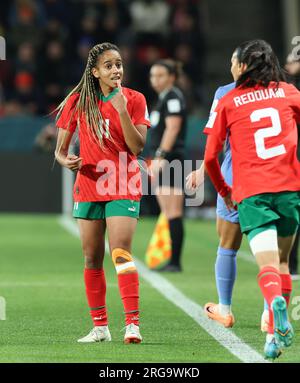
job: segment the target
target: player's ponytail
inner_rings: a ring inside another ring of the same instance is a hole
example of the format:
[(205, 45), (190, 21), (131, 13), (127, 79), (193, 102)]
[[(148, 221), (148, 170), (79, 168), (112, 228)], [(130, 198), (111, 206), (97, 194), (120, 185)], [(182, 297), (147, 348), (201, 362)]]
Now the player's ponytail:
[[(89, 52), (87, 63), (84, 73), (79, 83), (71, 91), (56, 109), (57, 113), (57, 119), (59, 118), (65, 105), (70, 97), (74, 94), (79, 94), (74, 106), (72, 114), (67, 129), (68, 129), (71, 121), (76, 112), (77, 115), (77, 122), (79, 126), (81, 116), (85, 117), (89, 133), (94, 140), (99, 143), (101, 148), (103, 148), (103, 137), (105, 130), (105, 122), (98, 107), (98, 94), (100, 90), (98, 79), (96, 79), (92, 73), (92, 70), (97, 64), (98, 59), (101, 54), (108, 50), (115, 50), (120, 52), (116, 45), (109, 43), (102, 43), (94, 46)], [(112, 140), (108, 130), (105, 134), (108, 139)]]
[(247, 64), (247, 69), (239, 78), (236, 82), (236, 87), (242, 86), (243, 87), (252, 87), (258, 84), (267, 87), (272, 80), (278, 84), (281, 81), (286, 81), (283, 69), (280, 67), (278, 59), (270, 45), (266, 41), (258, 39), (244, 42), (239, 46), (235, 50), (238, 62)]

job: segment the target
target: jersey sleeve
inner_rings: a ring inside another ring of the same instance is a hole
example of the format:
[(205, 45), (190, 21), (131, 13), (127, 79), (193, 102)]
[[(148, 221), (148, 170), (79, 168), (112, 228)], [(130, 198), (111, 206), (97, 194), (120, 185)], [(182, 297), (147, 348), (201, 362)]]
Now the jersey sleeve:
[(212, 106), (210, 115), (205, 127), (203, 131), (206, 134), (212, 134), (218, 136), (223, 142), (226, 138), (227, 132), (227, 123), (226, 112), (224, 104), (222, 101), (215, 98)]
[(165, 118), (169, 116), (183, 116), (184, 111), (185, 107), (183, 99), (182, 99), (172, 92), (171, 93), (165, 103)]
[(297, 123), (300, 124), (300, 93), (298, 89), (293, 85), (291, 84), (287, 84), (287, 96), (291, 106), (294, 112), (294, 116)]
[(210, 109), (209, 118), (206, 124), (206, 127), (207, 125), (217, 106), (220, 98), (221, 98), (220, 95), (220, 89), (222, 88), (218, 88), (215, 93), (213, 101)]
[(77, 113), (74, 113), (74, 111), (77, 99), (78, 99), (79, 95), (76, 94), (69, 97), (61, 113), (56, 122), (56, 126), (59, 128), (65, 129), (70, 131), (73, 132), (76, 130), (77, 124)]
[(204, 161), (206, 171), (210, 177), (214, 186), (219, 194), (224, 198), (231, 190), (230, 186), (226, 184), (225, 180), (222, 174), (220, 166), (218, 159), (218, 153), (222, 150), (223, 144), (220, 140), (218, 136), (213, 135), (209, 135), (206, 146), (205, 150)]
[(134, 101), (133, 105), (131, 118), (134, 125), (145, 125), (150, 128), (150, 119), (146, 102), (144, 95), (140, 93), (137, 93), (135, 98)]

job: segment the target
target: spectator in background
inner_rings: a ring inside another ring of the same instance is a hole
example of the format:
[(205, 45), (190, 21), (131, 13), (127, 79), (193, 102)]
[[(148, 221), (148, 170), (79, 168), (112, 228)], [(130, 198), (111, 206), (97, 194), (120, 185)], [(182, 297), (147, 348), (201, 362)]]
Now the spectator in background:
[(15, 103), (19, 105), (19, 111), (23, 114), (38, 114), (38, 107), (39, 103), (34, 81), (34, 78), (32, 74), (24, 71), (25, 72), (20, 72), (16, 74), (14, 81), (15, 89), (9, 99), (13, 104)]
[(73, 0), (1, 0), (0, 29), (4, 27), (5, 34), (9, 34), (7, 54), (8, 60), (2, 63), (0, 69), (0, 81), (3, 87), (4, 101), (10, 103), (9, 107), (3, 109), (10, 113), (17, 112), (16, 104), (10, 96), (14, 88), (14, 74), (24, 71), (34, 76), (34, 92), (39, 95), (39, 104), (35, 109), (42, 114), (49, 113), (57, 103), (77, 81), (78, 75), (84, 69), (87, 51), (101, 39), (118, 44), (124, 52), (124, 58), (126, 69), (126, 84), (142, 91), (150, 102), (156, 97), (149, 84), (148, 73), (152, 64), (160, 58), (171, 57), (182, 62), (185, 73), (179, 80), (187, 95), (187, 105), (191, 112), (202, 102), (203, 62), (204, 49), (201, 14), (198, 1), (170, 0), (161, 1), (157, 0), (99, 0), (95, 1)]
[(129, 26), (131, 22), (131, 18), (127, 2), (120, 0), (103, 0), (100, 5), (101, 23), (100, 35), (102, 40), (107, 41), (118, 43), (120, 42), (120, 37), (124, 40), (124, 34), (127, 35)]
[(163, 37), (169, 32), (169, 28), (168, 19), (170, 11), (170, 7), (168, 3), (163, 1), (157, 0), (133, 0), (130, 5), (130, 13), (132, 20), (132, 25), (133, 29), (138, 36), (137, 44), (147, 44), (157, 42), (163, 43), (162, 42)]
[[(198, 10), (196, 6), (190, 7), (192, 6), (185, 3), (187, 2), (178, 2), (177, 6), (174, 7), (170, 19), (170, 23), (172, 27), (172, 32), (169, 39), (172, 49), (175, 49), (178, 43), (187, 43), (194, 49), (199, 47), (199, 40), (198, 42), (199, 34), (199, 28), (197, 14), (198, 14)], [(195, 54), (197, 53), (195, 49)]]
[(48, 20), (54, 20), (54, 19), (60, 22), (60, 25), (65, 24), (69, 27), (70, 19), (72, 16), (72, 8), (73, 8), (69, 3), (69, 1), (63, 0), (39, 0), (39, 3), (43, 2), (42, 3), (45, 10), (45, 13)]
[(44, 94), (45, 112), (48, 113), (52, 112), (55, 108), (59, 100), (64, 97), (65, 91), (65, 86), (68, 81), (68, 63), (65, 56), (65, 51), (63, 46), (61, 42), (57, 40), (53, 40), (48, 43), (45, 53), (42, 56), (42, 60), (40, 65), (39, 82), (43, 86)]
[(0, 21), (0, 35), (4, 36), (3, 30), (5, 30), (7, 29), (9, 25), (8, 20), (8, 16), (11, 5), (11, 0), (1, 0), (1, 4)]
[(199, 97), (197, 97), (197, 87), (199, 87), (201, 83), (201, 71), (199, 71), (199, 63), (192, 48), (189, 44), (182, 42), (175, 47), (175, 59), (182, 63), (184, 76), (186, 78), (181, 78), (181, 85), (186, 95), (187, 99), (188, 111), (196, 108), (199, 102)]
[(12, 17), (11, 27), (9, 31), (9, 35), (8, 46), (12, 55), (19, 45), (25, 42), (29, 41), (37, 48), (41, 45), (42, 37), (42, 31), (39, 25), (37, 18), (37, 9), (36, 5), (33, 1), (29, 0), (17, 0), (12, 10), (15, 11), (15, 17)]
[(68, 41), (69, 34), (67, 29), (63, 23), (58, 19), (54, 18), (50, 18), (47, 22), (45, 26), (44, 37), (44, 44), (47, 44), (49, 41), (58, 40), (65, 45)]
[(18, 49), (17, 56), (14, 67), (16, 72), (24, 71), (29, 72), (32, 76), (36, 75), (36, 66), (35, 50), (33, 44), (30, 42), (24, 42), (19, 45)]
[[(290, 53), (287, 58), (285, 68), (288, 73), (290, 79), (300, 91), (300, 58), (296, 58)], [(300, 276), (298, 273), (298, 256), (299, 246), (300, 232), (300, 228), (298, 228), (294, 244), (290, 254), (289, 263), (289, 267), (291, 276), (293, 280), (299, 280)], [(300, 134), (299, 129), (299, 124), (298, 126), (298, 158), (300, 161), (300, 151), (299, 138)]]
[(71, 87), (78, 82), (78, 78), (80, 78), (81, 77), (85, 67), (90, 49), (93, 47), (93, 43), (91, 39), (86, 37), (83, 37), (78, 41), (76, 49), (76, 54), (75, 58), (71, 61), (69, 84)]
[(80, 27), (78, 32), (76, 34), (76, 28), (75, 30), (73, 29), (74, 34), (77, 41), (83, 38), (89, 39), (92, 43), (94, 45), (98, 41), (100, 33), (100, 24), (98, 14), (98, 12), (92, 8), (89, 8), (85, 13), (82, 18), (80, 22)]
[(195, 98), (196, 104), (202, 102), (203, 70), (203, 66), (205, 51), (204, 36), (201, 18), (201, 14), (198, 1), (171, 0), (169, 2), (173, 4), (169, 22), (172, 28), (167, 44), (171, 52), (175, 52), (175, 57), (183, 63), (185, 71), (192, 80), (194, 93), (193, 97)]

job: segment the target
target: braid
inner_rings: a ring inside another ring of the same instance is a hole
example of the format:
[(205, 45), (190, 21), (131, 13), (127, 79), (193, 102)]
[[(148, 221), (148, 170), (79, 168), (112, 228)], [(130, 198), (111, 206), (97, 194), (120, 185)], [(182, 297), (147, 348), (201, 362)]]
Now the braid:
[(57, 119), (59, 118), (65, 105), (70, 97), (79, 92), (79, 97), (76, 103), (67, 127), (69, 129), (70, 124), (76, 112), (78, 112), (77, 117), (77, 124), (80, 125), (80, 117), (84, 115), (86, 121), (88, 133), (92, 140), (96, 141), (104, 150), (103, 137), (105, 133), (107, 138), (112, 141), (112, 138), (109, 131), (105, 129), (105, 121), (98, 107), (98, 98), (97, 94), (100, 90), (98, 80), (92, 75), (92, 69), (96, 66), (99, 56), (104, 52), (108, 50), (115, 50), (119, 52), (119, 49), (114, 45), (110, 43), (102, 43), (94, 46), (89, 53), (86, 67), (83, 75), (79, 83), (71, 91), (57, 108)]

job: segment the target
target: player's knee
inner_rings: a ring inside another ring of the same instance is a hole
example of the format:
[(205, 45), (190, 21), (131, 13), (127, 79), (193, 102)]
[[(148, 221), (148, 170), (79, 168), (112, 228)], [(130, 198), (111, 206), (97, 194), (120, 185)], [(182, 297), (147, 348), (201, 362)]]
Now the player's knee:
[(126, 274), (136, 272), (137, 270), (131, 254), (127, 251), (122, 248), (114, 248), (112, 252), (112, 258), (117, 274)]

